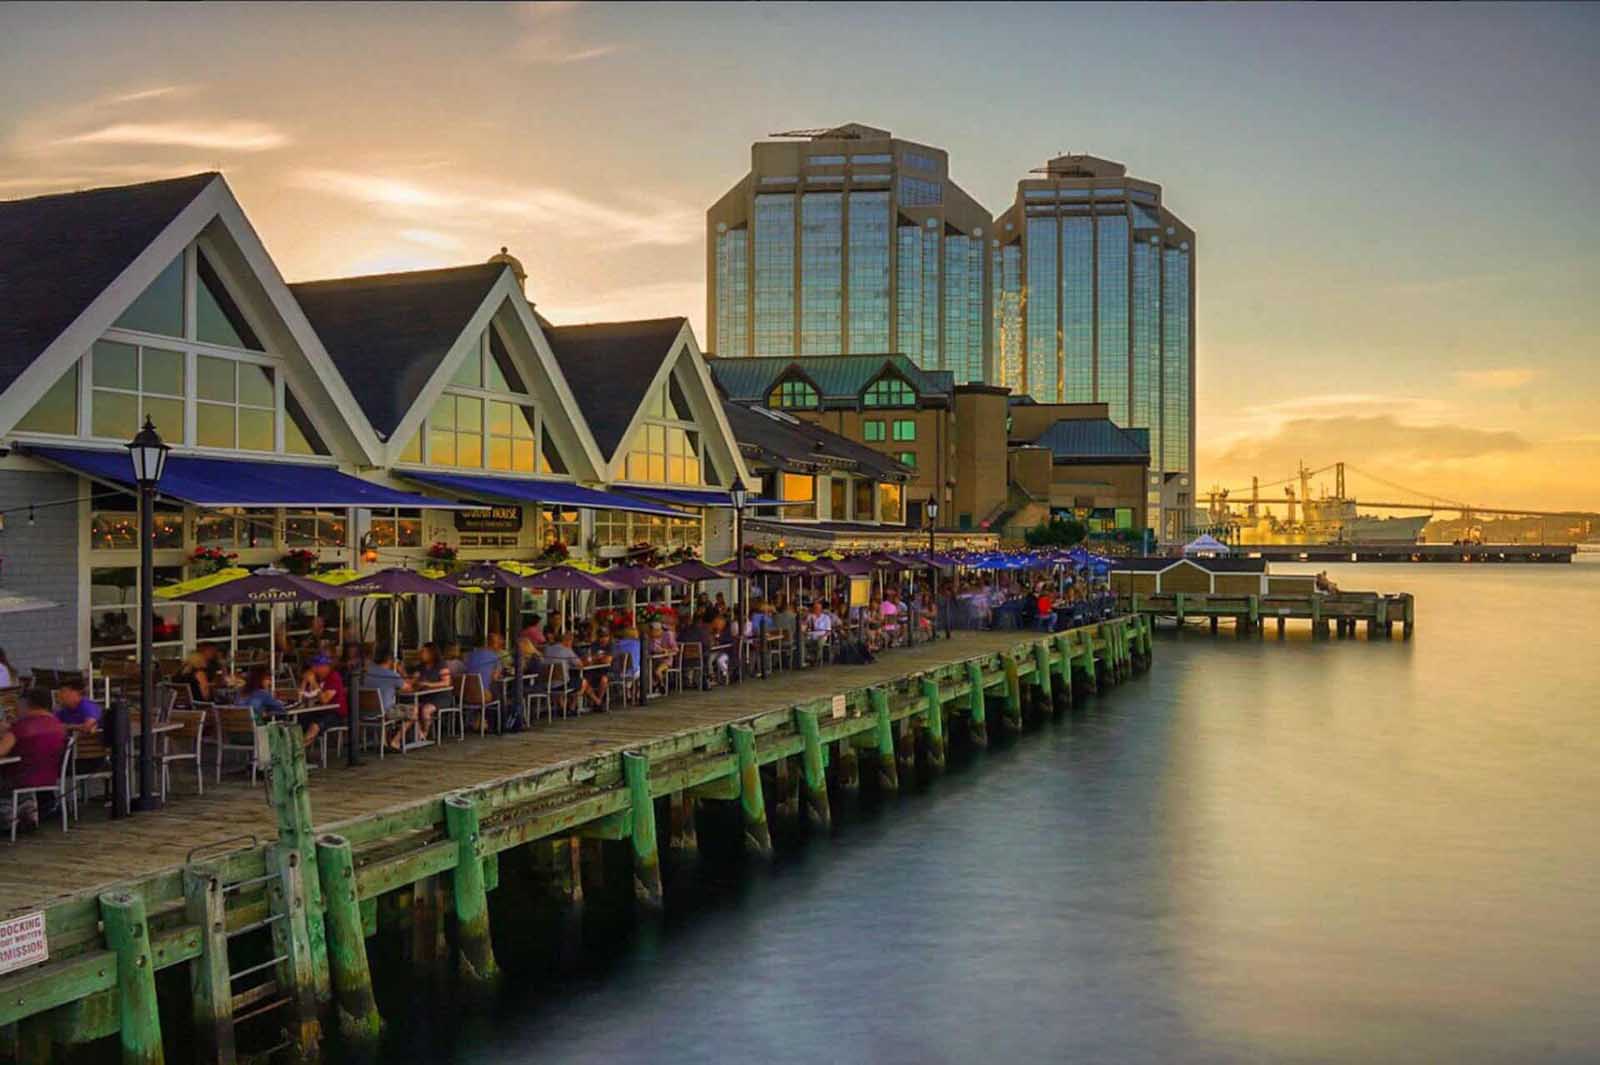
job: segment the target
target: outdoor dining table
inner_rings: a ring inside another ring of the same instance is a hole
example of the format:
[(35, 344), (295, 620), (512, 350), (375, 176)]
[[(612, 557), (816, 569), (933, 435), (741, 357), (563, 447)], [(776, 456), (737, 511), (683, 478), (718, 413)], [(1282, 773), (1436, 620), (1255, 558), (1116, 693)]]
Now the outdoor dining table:
[[(397, 690), (395, 694), (396, 702), (409, 702), (414, 708), (418, 708), (425, 697), (453, 693), (454, 687), (447, 683), (436, 683), (421, 687), (404, 688)], [(408, 751), (431, 746), (435, 740), (416, 740), (403, 744), (403, 750)], [(441, 727), (436, 717), (435, 728)], [(420, 724), (420, 713), (417, 718)], [(464, 732), (465, 726), (463, 722), (462, 727)]]

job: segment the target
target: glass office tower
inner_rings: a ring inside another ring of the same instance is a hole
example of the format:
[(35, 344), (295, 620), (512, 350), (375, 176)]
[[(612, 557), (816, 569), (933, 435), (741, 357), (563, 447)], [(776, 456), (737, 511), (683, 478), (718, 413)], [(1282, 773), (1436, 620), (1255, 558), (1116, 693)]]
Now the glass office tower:
[(1041, 403), (1105, 403), (1118, 426), (1150, 429), (1152, 452), (1151, 514), (1166, 510), (1157, 529), (1163, 537), (1181, 535), (1193, 502), (1195, 233), (1163, 205), (1160, 185), (1128, 177), (1123, 165), (1087, 155), (1057, 157), (1019, 183), (1015, 203), (995, 220), (990, 243), (994, 361), (990, 383), (1006, 386)]
[(720, 356), (904, 353), (926, 369), (953, 371), (958, 383), (984, 380), (988, 371), (985, 316), (989, 261), (984, 242), (990, 214), (950, 180), (945, 151), (892, 137), (888, 131), (850, 124), (829, 129), (796, 131), (752, 146), (752, 170), (707, 212), (708, 350)]

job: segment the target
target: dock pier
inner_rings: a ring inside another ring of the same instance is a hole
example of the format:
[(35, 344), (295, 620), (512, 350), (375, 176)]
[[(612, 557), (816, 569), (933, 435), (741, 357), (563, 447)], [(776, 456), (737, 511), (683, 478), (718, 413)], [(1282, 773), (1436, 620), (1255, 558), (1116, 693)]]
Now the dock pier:
[(316, 1056), (331, 1025), (345, 1048), (373, 1047), (381, 1036), (383, 1004), (375, 996), (367, 941), (378, 935), (403, 935), (411, 965), (453, 964), (467, 987), (493, 987), (498, 975), (488, 903), (510, 851), (569, 905), (600, 881), (604, 840), (629, 852), (637, 909), (646, 914), (662, 906), (661, 843), (684, 855), (697, 850), (696, 806), (716, 802), (736, 809), (750, 853), (771, 855), (770, 816), (829, 829), (834, 805), (858, 791), (863, 774), (887, 794), (942, 771), (953, 737), (983, 747), (993, 719), (1003, 733), (1019, 733), (1151, 665), (1152, 619), (1143, 611), (1059, 633), (969, 632), (891, 652), (869, 665), (794, 671), (764, 681), (658, 698), (645, 706), (583, 717), (492, 740), (444, 743), (420, 754), (370, 762), (359, 770), (309, 771), (296, 726), (270, 725), (267, 803), (258, 788), (227, 784), (127, 821), (82, 823), (64, 835), (35, 837), (9, 851), (0, 879), (0, 915), (43, 913), (50, 959), (0, 978), (0, 1058), (38, 1065), (86, 1044), (115, 1037), (127, 1065), (159, 1065), (173, 1044), (157, 1000), (157, 985), (183, 979), (195, 1053), (207, 1065), (225, 1065), (285, 1049), (304, 1059)]
[(1403, 639), (1411, 639), (1415, 628), (1415, 597), (1410, 593), (1383, 594), (1368, 592), (1250, 595), (1172, 592), (1151, 594), (1134, 593), (1121, 599), (1122, 607), (1132, 615), (1151, 620), (1160, 617), (1173, 617), (1180, 626), (1190, 619), (1207, 619), (1211, 633), (1218, 633), (1220, 620), (1232, 619), (1237, 635), (1263, 635), (1268, 621), (1274, 622), (1278, 636), (1284, 636), (1288, 620), (1308, 621), (1314, 637), (1354, 638), (1363, 622), (1368, 639), (1393, 637), (1398, 626)]

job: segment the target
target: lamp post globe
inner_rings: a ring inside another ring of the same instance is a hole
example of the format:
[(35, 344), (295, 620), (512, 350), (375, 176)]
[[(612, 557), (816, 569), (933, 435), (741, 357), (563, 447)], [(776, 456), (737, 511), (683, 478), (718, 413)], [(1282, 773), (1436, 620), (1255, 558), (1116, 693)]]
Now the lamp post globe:
[[(154, 766), (154, 728), (156, 723), (155, 666), (153, 655), (154, 612), (153, 593), (154, 495), (165, 470), (169, 449), (148, 416), (143, 426), (127, 446), (138, 496), (140, 558), (139, 569), (139, 650), (141, 685), (141, 728), (139, 740), (139, 796), (135, 808), (141, 811), (157, 809)], [(114, 758), (113, 791), (113, 814), (120, 817), (127, 805), (126, 758), (119, 749)], [(115, 724), (119, 743), (127, 735), (125, 716)], [(120, 786), (116, 776), (122, 774)]]

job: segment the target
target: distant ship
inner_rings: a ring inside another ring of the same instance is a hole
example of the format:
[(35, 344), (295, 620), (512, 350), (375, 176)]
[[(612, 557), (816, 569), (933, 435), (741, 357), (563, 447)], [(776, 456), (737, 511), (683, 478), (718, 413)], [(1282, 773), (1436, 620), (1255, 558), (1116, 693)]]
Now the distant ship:
[(1312, 498), (1309, 471), (1302, 465), (1299, 470), (1300, 490), (1298, 496), (1293, 485), (1285, 487), (1287, 515), (1281, 519), (1268, 511), (1259, 499), (1259, 491), (1253, 488), (1253, 497), (1242, 512), (1230, 509), (1226, 492), (1212, 492), (1209, 517), (1212, 525), (1226, 530), (1228, 541), (1241, 546), (1276, 545), (1365, 544), (1417, 543), (1432, 515), (1393, 517), (1358, 514), (1357, 501), (1345, 496), (1343, 463), (1338, 463), (1335, 494)]

